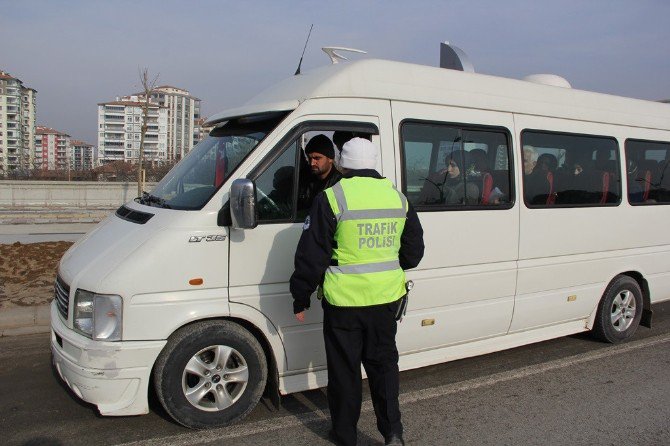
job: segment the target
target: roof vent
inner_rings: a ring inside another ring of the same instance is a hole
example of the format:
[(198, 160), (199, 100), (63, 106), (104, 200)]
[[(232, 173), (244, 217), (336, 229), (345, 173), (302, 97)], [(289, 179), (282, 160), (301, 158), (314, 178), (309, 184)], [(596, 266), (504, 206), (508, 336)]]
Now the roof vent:
[(443, 68), (467, 72), (473, 73), (475, 72), (474, 68), (467, 55), (464, 51), (457, 47), (452, 45), (451, 45), (446, 41), (440, 44), (440, 67)]
[(572, 88), (570, 83), (564, 78), (560, 76), (552, 74), (533, 74), (525, 77), (522, 79), (525, 81), (546, 85), (558, 87), (568, 88)]

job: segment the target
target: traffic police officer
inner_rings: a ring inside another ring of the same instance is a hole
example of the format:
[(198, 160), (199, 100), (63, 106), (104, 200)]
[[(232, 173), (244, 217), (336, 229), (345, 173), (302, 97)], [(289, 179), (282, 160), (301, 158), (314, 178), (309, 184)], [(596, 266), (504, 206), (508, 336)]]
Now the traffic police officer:
[(328, 366), (328, 399), (332, 422), (331, 439), (340, 444), (355, 445), (357, 436), (356, 427), (361, 407), (361, 361), (367, 373), (378, 428), (388, 445), (403, 444), (401, 418), (398, 399), (399, 389), (398, 353), (395, 340), (397, 326), (395, 318), (401, 298), (406, 294), (404, 270), (417, 266), (424, 253), (423, 232), (417, 215), (403, 194), (395, 189), (391, 182), (376, 171), (378, 151), (375, 145), (366, 139), (355, 138), (344, 144), (340, 163), (345, 173), (340, 181), (317, 196), (305, 221), (295, 257), (295, 269), (290, 282), (294, 312), (299, 321), (304, 321), (304, 312), (310, 305), (310, 296), (318, 286), (322, 285), (324, 317), (323, 329)]

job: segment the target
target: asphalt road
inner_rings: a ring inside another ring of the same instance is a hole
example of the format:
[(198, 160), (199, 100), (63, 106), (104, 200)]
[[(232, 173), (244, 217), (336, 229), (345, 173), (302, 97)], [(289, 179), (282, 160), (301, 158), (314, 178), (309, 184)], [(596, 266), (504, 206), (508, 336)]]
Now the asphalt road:
[[(654, 306), (654, 329), (640, 328), (632, 341), (616, 346), (600, 343), (585, 335), (571, 336), (497, 353), (402, 373), (401, 378), (401, 403), (407, 444), (426, 445), (463, 444), (486, 445), (670, 445), (670, 302)], [(205, 431), (191, 431), (174, 424), (154, 402), (150, 415), (118, 418), (100, 417), (93, 406), (82, 403), (63, 386), (51, 370), (47, 335), (0, 338), (0, 443), (23, 445), (97, 445), (120, 444), (167, 446), (201, 444), (268, 445), (311, 445), (330, 444), (325, 438), (329, 423), (325, 393), (321, 389), (284, 397), (282, 409), (276, 411), (263, 402), (242, 422), (232, 427)], [(366, 397), (359, 427), (359, 444), (381, 444), (370, 402)]]

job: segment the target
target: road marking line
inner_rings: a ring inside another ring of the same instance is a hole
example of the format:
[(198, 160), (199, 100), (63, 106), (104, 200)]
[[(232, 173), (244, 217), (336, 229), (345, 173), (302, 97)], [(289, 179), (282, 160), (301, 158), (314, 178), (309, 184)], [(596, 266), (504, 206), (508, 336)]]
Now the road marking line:
[[(487, 376), (400, 394), (400, 406), (484, 387), (531, 376), (629, 352), (630, 351), (670, 342), (670, 333), (641, 340), (609, 347), (518, 369), (493, 374)], [(165, 437), (120, 444), (116, 446), (182, 446), (202, 444), (219, 440), (236, 438), (283, 429), (287, 429), (307, 424), (331, 420), (328, 412), (319, 409), (309, 413), (291, 415), (245, 424), (235, 425), (227, 427), (180, 434)], [(368, 400), (362, 403), (362, 412), (373, 412), (372, 402)]]

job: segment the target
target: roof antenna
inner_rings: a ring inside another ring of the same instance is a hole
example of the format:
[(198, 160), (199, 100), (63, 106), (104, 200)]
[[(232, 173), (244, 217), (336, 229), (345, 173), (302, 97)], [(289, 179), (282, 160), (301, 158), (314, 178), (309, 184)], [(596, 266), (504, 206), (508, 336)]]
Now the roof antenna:
[(301, 71), (301, 66), (306, 48), (312, 31), (313, 25), (312, 23), (307, 37), (307, 38), (297, 69), (294, 75), (298, 75), (301, 74), (300, 69)]

